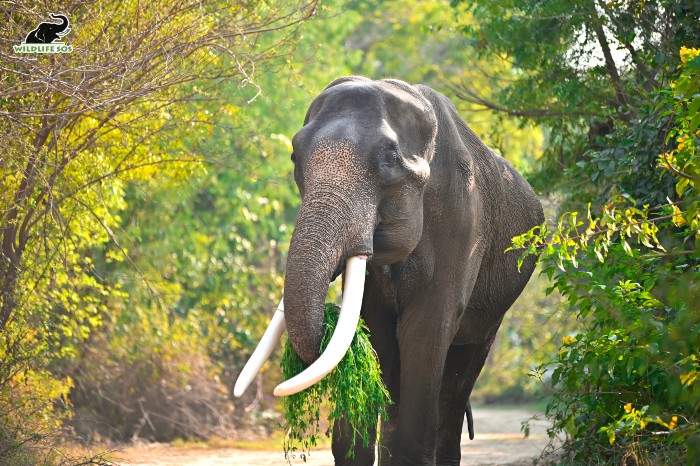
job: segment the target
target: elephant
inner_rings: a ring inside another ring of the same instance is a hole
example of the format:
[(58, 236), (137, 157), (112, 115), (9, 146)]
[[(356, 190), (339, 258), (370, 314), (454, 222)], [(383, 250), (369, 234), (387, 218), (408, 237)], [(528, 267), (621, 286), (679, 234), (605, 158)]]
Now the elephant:
[[(460, 117), (447, 97), (425, 85), (411, 85), (396, 79), (373, 80), (355, 75), (334, 80), (311, 102), (302, 128), (292, 137), (294, 176), (302, 200), (288, 252), (282, 309), (277, 312), (252, 359), (252, 370), (246, 366), (234, 391), (239, 397), (285, 328), (295, 350), (310, 368), (276, 388), (275, 395), (286, 395), (308, 387), (333, 368), (348, 349), (360, 313), (364, 319), (393, 403), (388, 409), (388, 420), (380, 425), (379, 465), (459, 465), (461, 456), (460, 441), (466, 413), (471, 437), (472, 423), (469, 399), (505, 313), (522, 291), (534, 271), (537, 259), (531, 255), (518, 267), (519, 250), (508, 250), (513, 238), (544, 222), (542, 206), (528, 182), (503, 158), (484, 144)], [(319, 355), (323, 330), (324, 303), (329, 283), (344, 272), (345, 280), (340, 320), (329, 346)], [(337, 465), (373, 465), (376, 445), (356, 449), (353, 459), (346, 456), (353, 431), (341, 420), (334, 424), (332, 450)], [(333, 348), (335, 338), (345, 341)]]
[(25, 43), (40, 44), (48, 44), (53, 42), (57, 39), (61, 38), (70, 32), (69, 21), (66, 15), (50, 13), (50, 16), (56, 19), (60, 19), (63, 23), (42, 22), (26, 36)]

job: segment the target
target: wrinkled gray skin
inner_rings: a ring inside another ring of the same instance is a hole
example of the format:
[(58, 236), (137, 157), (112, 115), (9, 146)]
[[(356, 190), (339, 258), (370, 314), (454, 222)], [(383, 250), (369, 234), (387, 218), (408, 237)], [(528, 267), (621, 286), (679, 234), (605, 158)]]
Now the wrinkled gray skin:
[(70, 30), (68, 29), (69, 23), (68, 19), (65, 15), (50, 13), (51, 17), (62, 20), (62, 23), (42, 22), (35, 29), (29, 32), (25, 39), (25, 43), (31, 43), (40, 44), (42, 43), (49, 44), (67, 34)]
[[(457, 465), (460, 461), (460, 438), (468, 400), (504, 314), (524, 288), (533, 270), (534, 259), (527, 259), (520, 272), (517, 268), (518, 252), (504, 253), (512, 238), (543, 222), (542, 207), (529, 185), (506, 161), (490, 149), (467, 127), (446, 97), (423, 85), (412, 86), (397, 80), (372, 81), (362, 77), (345, 77), (332, 82), (311, 104), (303, 127), (293, 138), (296, 183), (303, 199), (289, 251), (284, 292), (287, 331), (295, 350), (309, 364), (320, 355), (324, 301), (329, 283), (340, 274), (347, 257), (363, 254), (369, 257), (362, 312), (394, 403), (389, 410), (390, 420), (382, 425), (381, 465)], [(374, 458), (374, 447), (358, 450), (354, 459), (345, 459), (349, 434), (339, 422), (333, 436), (333, 452), (337, 464), (372, 465)]]

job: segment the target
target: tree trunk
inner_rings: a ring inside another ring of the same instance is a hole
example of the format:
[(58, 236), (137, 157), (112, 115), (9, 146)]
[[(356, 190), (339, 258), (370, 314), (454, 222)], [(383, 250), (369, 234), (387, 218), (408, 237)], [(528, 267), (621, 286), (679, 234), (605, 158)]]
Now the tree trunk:
[(0, 272), (0, 331), (4, 330), (12, 316), (16, 307), (16, 292), (19, 276), (19, 258), (15, 259), (11, 257), (6, 256), (4, 251), (1, 259)]

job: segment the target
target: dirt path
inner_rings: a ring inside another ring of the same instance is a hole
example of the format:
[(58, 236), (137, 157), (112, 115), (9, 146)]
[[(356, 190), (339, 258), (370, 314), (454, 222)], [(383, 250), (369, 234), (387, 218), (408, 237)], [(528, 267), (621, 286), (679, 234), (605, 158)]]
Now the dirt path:
[[(472, 442), (468, 438), (466, 426), (462, 438), (462, 465), (531, 465), (531, 459), (537, 458), (547, 442), (546, 428), (547, 424), (541, 421), (532, 423), (530, 437), (525, 440), (520, 430), (520, 421), (538, 413), (531, 410), (520, 408), (483, 408), (474, 410), (475, 438)], [(121, 456), (125, 466), (266, 466), (286, 464), (281, 448), (276, 451), (249, 451), (241, 449), (183, 446), (156, 445), (126, 448)], [(313, 450), (306, 463), (299, 460), (293, 461), (293, 465), (325, 466), (334, 464), (331, 453), (328, 448)]]

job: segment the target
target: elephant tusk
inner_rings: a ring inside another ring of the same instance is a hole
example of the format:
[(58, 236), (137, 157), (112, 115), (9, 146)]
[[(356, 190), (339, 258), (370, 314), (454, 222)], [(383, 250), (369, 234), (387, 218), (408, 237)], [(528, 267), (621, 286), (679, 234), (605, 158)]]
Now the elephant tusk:
[(267, 328), (258, 345), (241, 372), (235, 384), (233, 393), (235, 397), (241, 397), (259, 371), (262, 366), (269, 357), (286, 328), (284, 313), (284, 303), (282, 299)]
[(336, 328), (326, 349), (317, 360), (301, 373), (277, 386), (273, 392), (275, 396), (288, 396), (299, 392), (313, 385), (334, 369), (345, 355), (353, 340), (359, 319), (364, 287), (367, 256), (356, 256), (347, 259), (344, 277), (344, 290), (340, 314)]

